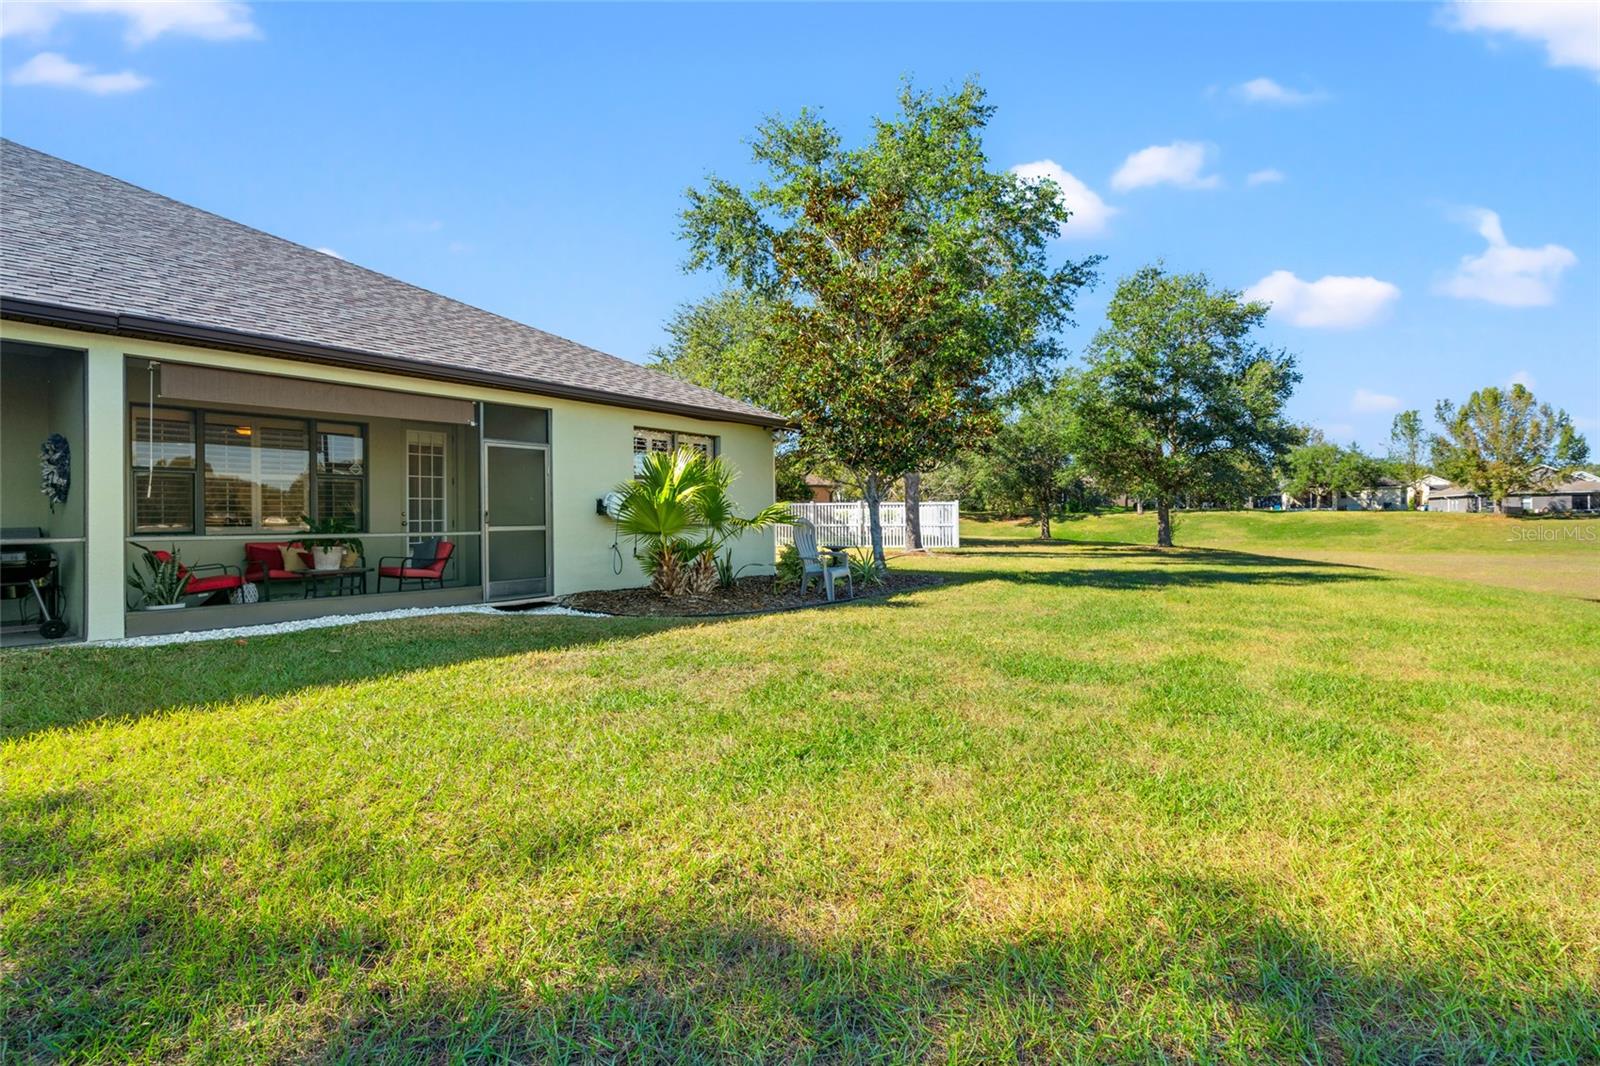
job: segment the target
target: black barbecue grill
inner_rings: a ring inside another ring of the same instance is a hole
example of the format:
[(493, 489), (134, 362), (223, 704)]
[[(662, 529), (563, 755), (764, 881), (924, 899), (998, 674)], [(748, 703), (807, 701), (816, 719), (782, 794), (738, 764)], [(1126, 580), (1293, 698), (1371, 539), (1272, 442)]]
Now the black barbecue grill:
[[(60, 616), (56, 593), (58, 561), (54, 551), (46, 545), (0, 543), (0, 597), (25, 603), (29, 597), (38, 608), (37, 624), (40, 635), (48, 639), (58, 639), (68, 633), (68, 626)], [(42, 531), (6, 529), (4, 533), (24, 539), (42, 539)], [(19, 607), (19, 624), (31, 626), (36, 621), (28, 618), (25, 607)], [(31, 538), (18, 536), (32, 533)]]

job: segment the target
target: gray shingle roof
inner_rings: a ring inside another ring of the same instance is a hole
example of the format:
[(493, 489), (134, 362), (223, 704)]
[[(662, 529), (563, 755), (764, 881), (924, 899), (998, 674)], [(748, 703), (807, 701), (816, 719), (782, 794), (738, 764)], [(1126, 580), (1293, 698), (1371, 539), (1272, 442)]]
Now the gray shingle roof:
[[(1518, 488), (1510, 491), (1507, 497), (1520, 496), (1538, 496), (1595, 493), (1600, 492), (1600, 483), (1575, 478), (1564, 482), (1552, 484), (1541, 488)], [(1430, 498), (1460, 498), (1478, 496), (1486, 496), (1488, 494), (1463, 486), (1449, 484), (1445, 487), (1430, 489)]]
[[(0, 140), (0, 291), (7, 317), (33, 317), (29, 303), (110, 316), (113, 331), (158, 335), (161, 328), (148, 320), (229, 332), (211, 346), (252, 348), (249, 337), (397, 362), (423, 376), (495, 381), (530, 391), (761, 424), (781, 424), (782, 419), (768, 411), (274, 236), (7, 140)], [(239, 344), (227, 343), (229, 334), (245, 335)]]

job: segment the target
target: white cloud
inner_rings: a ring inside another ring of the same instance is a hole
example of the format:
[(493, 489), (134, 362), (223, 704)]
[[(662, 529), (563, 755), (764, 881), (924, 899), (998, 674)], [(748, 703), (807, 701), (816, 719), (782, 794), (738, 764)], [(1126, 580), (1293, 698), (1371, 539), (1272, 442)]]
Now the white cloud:
[(1536, 381), (1532, 374), (1524, 369), (1516, 372), (1507, 380), (1507, 386), (1521, 385), (1531, 391), (1536, 387)]
[(1401, 410), (1402, 402), (1395, 396), (1376, 392), (1363, 388), (1357, 388), (1351, 400), (1351, 411), (1357, 413), (1386, 413)]
[(61, 12), (57, 4), (16, 2), (0, 4), (0, 37), (19, 36), (41, 37), (55, 24)]
[(1285, 106), (1297, 106), (1327, 100), (1327, 94), (1320, 91), (1306, 91), (1290, 89), (1268, 77), (1258, 77), (1234, 87), (1233, 91), (1235, 95), (1248, 102)]
[(1151, 146), (1130, 154), (1111, 179), (1112, 188), (1121, 191), (1162, 184), (1171, 184), (1186, 188), (1211, 188), (1221, 183), (1218, 176), (1201, 174), (1211, 154), (1209, 147), (1197, 142), (1178, 141), (1168, 145)]
[(234, 40), (260, 37), (247, 4), (222, 0), (184, 0), (180, 2), (162, 2), (158, 0), (75, 0), (71, 2), (39, 2), (23, 0), (5, 4), (0, 24), (0, 35), (42, 37), (55, 28), (62, 18), (74, 15), (110, 15), (125, 20), (125, 41), (132, 46), (142, 45), (167, 34), (183, 35), (209, 40)]
[(1027, 181), (1052, 180), (1061, 189), (1061, 200), (1073, 214), (1060, 235), (1065, 238), (1097, 236), (1104, 233), (1111, 217), (1118, 213), (1118, 209), (1108, 204), (1082, 181), (1052, 160), (1047, 159), (1011, 167), (1012, 172)]
[(335, 250), (329, 247), (319, 246), (314, 250), (333, 258), (343, 260), (345, 257)]
[(1281, 170), (1274, 168), (1265, 168), (1250, 173), (1246, 179), (1247, 185), (1252, 186), (1282, 182), (1286, 180), (1286, 175)]
[(150, 79), (130, 70), (114, 73), (95, 73), (92, 68), (75, 62), (58, 53), (43, 51), (12, 71), (8, 81), (17, 86), (45, 86), (78, 90), (99, 95), (133, 92), (150, 85)]
[(1443, 10), (1445, 24), (1456, 30), (1510, 35), (1542, 44), (1546, 52), (1547, 64), (1553, 67), (1581, 67), (1600, 77), (1600, 5), (1590, 0), (1520, 0), (1516, 2), (1472, 2), (1457, 0)]
[(1506, 240), (1498, 213), (1485, 209), (1471, 209), (1465, 214), (1489, 245), (1481, 255), (1463, 257), (1454, 274), (1437, 286), (1440, 293), (1462, 299), (1478, 299), (1508, 307), (1546, 306), (1553, 303), (1560, 276), (1578, 261), (1576, 255), (1567, 247), (1551, 244), (1538, 248), (1513, 246)]
[(1377, 320), (1401, 294), (1399, 288), (1391, 283), (1368, 276), (1325, 276), (1315, 281), (1304, 281), (1290, 271), (1277, 270), (1246, 289), (1243, 295), (1247, 300), (1267, 302), (1272, 305), (1273, 313), (1284, 317), (1293, 325), (1310, 328), (1347, 329), (1368, 325)]
[(1326, 422), (1319, 426), (1328, 440), (1336, 442), (1342, 440), (1353, 440), (1355, 436), (1355, 428), (1351, 423), (1337, 422), (1330, 423)]

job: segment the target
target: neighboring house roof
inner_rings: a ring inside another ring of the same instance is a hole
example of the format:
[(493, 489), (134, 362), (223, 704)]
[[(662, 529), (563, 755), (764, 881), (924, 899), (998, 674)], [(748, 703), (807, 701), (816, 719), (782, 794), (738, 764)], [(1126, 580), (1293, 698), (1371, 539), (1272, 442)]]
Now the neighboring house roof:
[(840, 482), (834, 480), (820, 475), (812, 474), (805, 474), (803, 480), (807, 486), (818, 487), (839, 487)]
[(1429, 494), (1430, 498), (1443, 498), (1476, 497), (1487, 495), (1466, 487), (1447, 482), (1442, 485), (1431, 487)]
[(0, 140), (0, 315), (8, 318), (321, 362), (366, 367), (624, 406), (780, 427), (785, 419), (769, 411), (237, 223), (8, 140)]
[[(1572, 480), (1541, 488), (1523, 488), (1510, 491), (1507, 497), (1522, 496), (1540, 496), (1595, 493), (1600, 490), (1594, 479), (1577, 476), (1586, 473), (1581, 471), (1576, 472)], [(1488, 494), (1462, 486), (1450, 484), (1443, 487), (1430, 489), (1430, 498), (1487, 497)]]
[(1550, 488), (1531, 490), (1524, 490), (1522, 494), (1529, 495), (1539, 495), (1585, 494), (1600, 491), (1600, 486), (1593, 480), (1575, 477)]

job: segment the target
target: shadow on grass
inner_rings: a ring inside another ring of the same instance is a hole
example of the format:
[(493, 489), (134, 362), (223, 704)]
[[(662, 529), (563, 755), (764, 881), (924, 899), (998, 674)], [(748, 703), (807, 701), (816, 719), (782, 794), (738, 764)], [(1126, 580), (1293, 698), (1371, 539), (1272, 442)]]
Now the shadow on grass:
[[(62, 845), (66, 867), (18, 869), (7, 847), (7, 879), (48, 876), (58, 889), (9, 935), (3, 1043), (18, 1062), (83, 1058), (302, 1062), (682, 1062), (1159, 1061), (1224, 1058), (1242, 1061), (1584, 1062), (1600, 1047), (1600, 993), (1553, 960), (1566, 957), (1545, 931), (1499, 918), (1496, 969), (1485, 972), (1480, 958), (1370, 964), (1347, 957), (1335, 943), (1283, 920), (1253, 884), (1202, 875), (1125, 879), (1110, 918), (1080, 932), (1043, 931), (972, 942), (936, 957), (891, 929), (864, 937), (811, 938), (728, 913), (738, 905), (680, 901), (691, 913), (567, 912), (576, 942), (569, 947), (454, 960), (450, 975), (426, 974), (406, 945), (428, 938), (371, 897), (353, 904), (344, 884), (307, 885), (307, 907), (236, 906), (190, 872), (216, 851), (202, 841), (122, 852), (114, 842), (80, 836)], [(73, 793), (6, 809), (7, 843), (17, 821), (57, 821), (88, 801)], [(89, 874), (80, 884), (117, 887), (62, 889), (58, 875)], [(559, 854), (576, 862), (593, 841), (577, 838)], [(536, 877), (551, 859), (517, 875)]]
[(693, 618), (584, 618), (548, 616), (519, 620), (513, 615), (456, 614), (392, 622), (366, 622), (343, 627), (265, 636), (146, 647), (41, 649), (9, 653), (0, 667), (0, 739), (16, 739), (41, 731), (95, 721), (126, 720), (183, 707), (278, 696), (312, 687), (353, 683), (468, 661), (561, 650), (639, 637), (684, 625), (714, 624)]
[[(956, 559), (1047, 559), (1068, 565), (1050, 569), (959, 569), (950, 572), (946, 580), (952, 584), (975, 581), (1006, 581), (1020, 584), (1131, 590), (1239, 585), (1249, 586), (1333, 584), (1388, 579), (1382, 571), (1366, 567), (1207, 548), (1162, 549), (1113, 543), (1060, 542), (1056, 545), (1034, 544), (1025, 549), (1006, 548), (1007, 541), (971, 541), (976, 547), (960, 549)], [(1108, 558), (1117, 565), (1102, 565)]]
[[(141, 648), (60, 648), (10, 653), (0, 669), (0, 740), (97, 721), (122, 721), (180, 708), (279, 696), (317, 686), (348, 684), (470, 661), (563, 650), (629, 639), (684, 626), (714, 626), (757, 616), (566, 618), (544, 615), (521, 627), (490, 615), (462, 614), (399, 622), (372, 622), (301, 633)], [(923, 609), (939, 601), (911, 595), (983, 581), (1000, 581), (1044, 587), (1143, 590), (1238, 585), (1307, 585), (1382, 579), (1380, 570), (1212, 549), (1165, 550), (1122, 544), (1059, 543), (1059, 547), (993, 539), (973, 541), (952, 558), (1016, 560), (1016, 568), (944, 569), (941, 584), (909, 588), (829, 608), (847, 610), (871, 607)], [(1071, 564), (1062, 568), (1028, 569), (1027, 562), (1038, 558)]]

